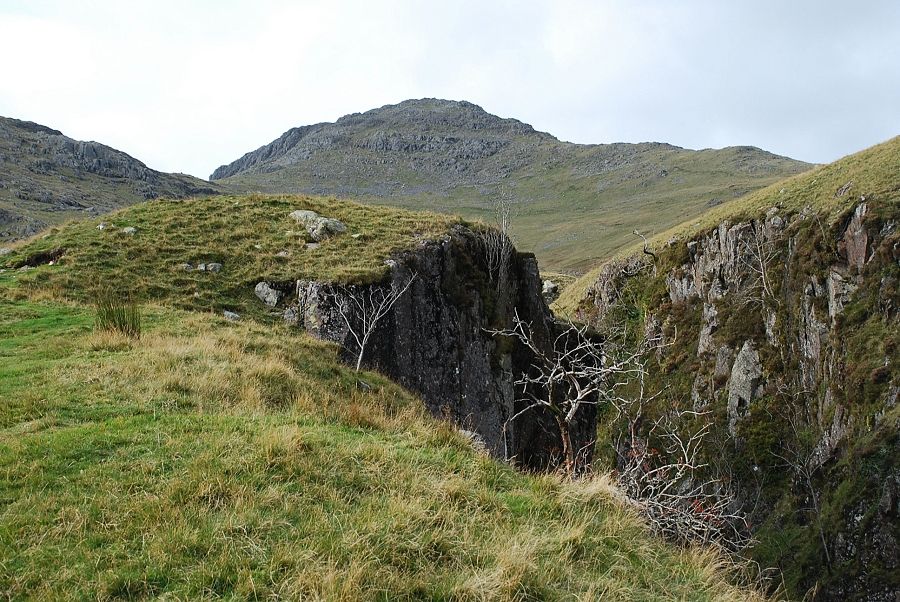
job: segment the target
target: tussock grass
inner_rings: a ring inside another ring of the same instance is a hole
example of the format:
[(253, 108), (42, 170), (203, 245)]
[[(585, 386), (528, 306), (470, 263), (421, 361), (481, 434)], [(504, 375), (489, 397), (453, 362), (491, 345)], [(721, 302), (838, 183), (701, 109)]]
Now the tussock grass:
[(729, 585), (716, 557), (673, 548), (652, 537), (637, 515), (615, 500), (608, 480), (567, 484), (554, 477), (521, 475), (475, 451), (452, 428), (425, 415), (421, 401), (375, 373), (363, 377), (374, 386), (369, 394), (356, 391), (356, 373), (338, 362), (336, 348), (284, 329), (150, 306), (139, 346), (116, 331), (93, 331), (91, 310), (49, 302), (1, 301), (0, 310), (0, 534), (0, 590), (9, 597), (42, 599), (189, 598), (348, 600), (759, 600), (754, 592)]
[(96, 330), (116, 332), (131, 338), (139, 338), (141, 331), (141, 313), (140, 306), (130, 298), (122, 296), (111, 290), (103, 290), (98, 293), (94, 301), (96, 310), (95, 324)]

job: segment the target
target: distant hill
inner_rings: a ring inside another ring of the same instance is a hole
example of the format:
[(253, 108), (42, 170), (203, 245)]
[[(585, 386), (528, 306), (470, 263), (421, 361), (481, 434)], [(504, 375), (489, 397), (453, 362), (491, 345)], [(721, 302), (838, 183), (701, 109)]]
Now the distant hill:
[(634, 241), (633, 229), (653, 234), (701, 214), (708, 208), (808, 169), (811, 165), (751, 147), (693, 151), (662, 143), (581, 145), (563, 142), (520, 121), (498, 117), (469, 102), (426, 99), (412, 100), (340, 118), (335, 122), (292, 128), (276, 140), (215, 171), (210, 178), (238, 191), (331, 194), (407, 207), (454, 212), (470, 217), (491, 218), (492, 199), (501, 194), (515, 203), (514, 233), (520, 248), (535, 251), (544, 268), (580, 272)]
[(0, 240), (26, 237), (46, 227), (75, 217), (93, 215), (155, 197), (182, 197), (219, 192), (218, 186), (187, 175), (162, 173), (151, 169), (141, 162), (122, 152), (99, 143), (74, 140), (53, 129), (32, 122), (0, 117)]

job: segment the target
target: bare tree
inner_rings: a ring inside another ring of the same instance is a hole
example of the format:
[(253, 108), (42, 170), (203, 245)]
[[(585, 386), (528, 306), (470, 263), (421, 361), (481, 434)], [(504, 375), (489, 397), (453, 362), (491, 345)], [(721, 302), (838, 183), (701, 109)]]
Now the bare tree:
[(355, 368), (359, 373), (367, 344), (378, 323), (390, 310), (399, 298), (409, 289), (416, 277), (414, 272), (402, 286), (356, 286), (340, 287), (333, 290), (331, 294), (338, 312), (342, 318), (356, 346), (358, 352)]
[(484, 249), (488, 270), (489, 277), (493, 282), (496, 278), (498, 291), (504, 291), (508, 277), (508, 269), (513, 248), (510, 236), (510, 230), (512, 218), (511, 202), (507, 196), (499, 194), (494, 201), (495, 219), (495, 226), (487, 229), (482, 233), (481, 238)]
[(651, 251), (649, 245), (647, 238), (636, 229), (633, 230), (633, 234), (641, 238), (643, 242), (643, 253), (652, 257), (654, 264), (658, 259), (657, 255)]
[(776, 303), (777, 299), (772, 286), (772, 280), (770, 275), (771, 265), (779, 254), (773, 242), (766, 236), (763, 227), (760, 223), (753, 223), (751, 227), (751, 236), (743, 242), (743, 262), (754, 276), (748, 288), (748, 302), (755, 301), (764, 304), (768, 302)]
[[(706, 414), (690, 411), (671, 411), (654, 422), (643, 438), (637, 434), (634, 421), (629, 420), (628, 445), (618, 450), (620, 470), (616, 473), (616, 480), (623, 491), (637, 506), (655, 531), (664, 536), (677, 541), (711, 544), (729, 552), (739, 552), (750, 544), (749, 526), (732, 491), (720, 476), (711, 471), (709, 465), (701, 460), (704, 441), (713, 425), (706, 420), (693, 433), (680, 434), (674, 425), (683, 424), (690, 418), (703, 418)], [(662, 449), (654, 448), (654, 442), (658, 442)]]
[(587, 325), (581, 326), (569, 322), (546, 348), (535, 338), (530, 324), (521, 319), (516, 310), (511, 329), (491, 332), (501, 335), (514, 337), (531, 351), (533, 358), (530, 368), (515, 383), (521, 394), (517, 401), (526, 405), (504, 423), (504, 435), (510, 423), (529, 411), (542, 407), (551, 414), (557, 425), (562, 445), (565, 471), (570, 477), (576, 474), (578, 453), (572, 441), (572, 431), (583, 407), (600, 403), (624, 404), (623, 390), (629, 377), (644, 373), (644, 366), (641, 359), (646, 350), (642, 348), (622, 353), (609, 353), (604, 340), (589, 333)]

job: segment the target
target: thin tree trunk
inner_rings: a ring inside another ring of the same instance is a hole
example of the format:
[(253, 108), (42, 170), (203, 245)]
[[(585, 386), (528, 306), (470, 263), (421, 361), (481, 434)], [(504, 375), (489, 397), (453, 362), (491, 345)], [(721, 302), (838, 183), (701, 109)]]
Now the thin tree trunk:
[(570, 477), (574, 476), (575, 464), (574, 452), (571, 441), (570, 430), (570, 426), (563, 417), (557, 417), (557, 421), (563, 446), (563, 453), (565, 461), (565, 469), (568, 476)]

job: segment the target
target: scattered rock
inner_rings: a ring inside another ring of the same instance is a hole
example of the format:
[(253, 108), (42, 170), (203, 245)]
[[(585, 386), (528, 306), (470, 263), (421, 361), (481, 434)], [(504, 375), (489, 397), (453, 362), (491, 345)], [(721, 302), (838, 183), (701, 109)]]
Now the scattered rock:
[(26, 272), (31, 270), (34, 269), (34, 266), (28, 265), (23, 265), (25, 266), (21, 266), (18, 270), (20, 272)]
[(222, 264), (220, 263), (213, 262), (211, 263), (206, 264), (206, 271), (214, 273), (216, 273), (220, 272), (222, 268)]
[(481, 453), (487, 453), (487, 447), (482, 437), (476, 432), (464, 429), (458, 429), (458, 433), (468, 440), (472, 447), (477, 451)]
[(106, 229), (108, 228), (108, 224), (106, 222), (102, 222), (98, 224), (97, 229), (101, 231)]
[(307, 243), (304, 247), (308, 250), (314, 250), (319, 248), (320, 247), (320, 243)]
[(838, 188), (834, 196), (837, 198), (844, 196), (850, 189), (853, 185), (853, 181), (850, 181)]
[(137, 230), (135, 227), (129, 226), (122, 229), (122, 233), (123, 233), (127, 235), (133, 235), (135, 234)]
[(372, 391), (372, 386), (365, 381), (357, 379), (356, 384), (356, 388), (361, 391), (367, 393)]
[(180, 266), (181, 269), (188, 272), (193, 271), (194, 267), (191, 263), (182, 263)]
[(555, 300), (559, 295), (559, 287), (556, 283), (551, 280), (547, 279), (542, 281), (542, 294), (545, 299), (549, 303)]
[(283, 250), (276, 253), (276, 256), (282, 258), (286, 258), (290, 256), (290, 254), (287, 250)]
[(702, 311), (702, 319), (698, 342), (698, 354), (703, 354), (713, 349), (714, 342), (712, 334), (718, 326), (717, 318), (718, 314), (715, 304), (711, 303), (704, 303)]
[(342, 222), (336, 219), (324, 217), (313, 211), (305, 210), (295, 210), (288, 215), (292, 218), (304, 226), (312, 239), (317, 242), (320, 242), (335, 235), (340, 234), (346, 231), (346, 225)]
[(224, 312), (223, 310), (223, 315), (227, 320), (232, 321), (239, 321), (240, 319), (240, 315), (236, 313), (231, 311), (225, 310)]
[(197, 265), (196, 269), (199, 271), (206, 271), (207, 267), (205, 263), (201, 263)]
[(266, 282), (259, 282), (256, 286), (254, 290), (255, 295), (268, 306), (275, 307), (281, 299), (282, 293), (279, 291), (273, 288)]
[(285, 323), (292, 326), (296, 326), (299, 322), (299, 313), (297, 307), (289, 307), (284, 311), (282, 316)]
[(9, 255), (12, 251), (12, 249), (7, 247), (3, 247), (1, 248), (0, 249), (0, 256)]
[(355, 233), (350, 236), (354, 239), (360, 239), (362, 236), (362, 234), (360, 233)]

